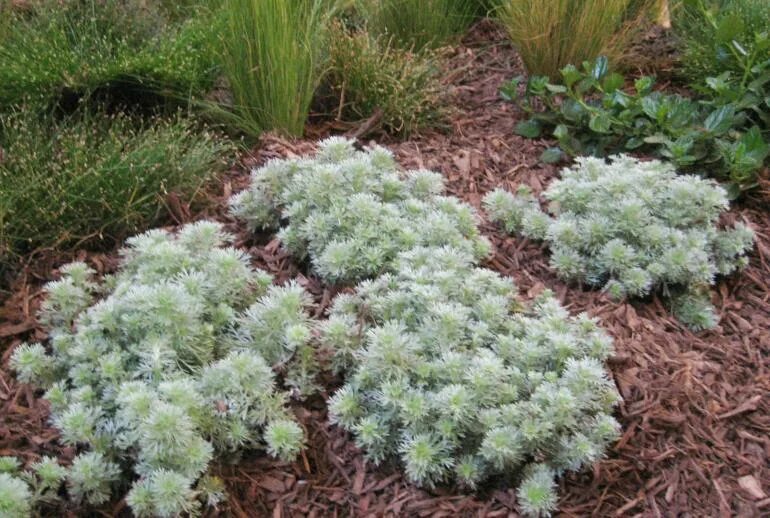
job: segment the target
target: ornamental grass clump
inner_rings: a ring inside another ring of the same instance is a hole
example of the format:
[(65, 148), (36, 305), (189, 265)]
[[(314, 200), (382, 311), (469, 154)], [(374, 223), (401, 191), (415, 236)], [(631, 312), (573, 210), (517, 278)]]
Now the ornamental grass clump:
[(499, 189), (487, 195), (484, 204), (491, 219), (502, 223), (507, 231), (547, 242), (551, 249), (551, 265), (561, 277), (594, 286), (601, 286), (612, 298), (643, 297), (655, 291), (670, 297), (674, 312), (681, 321), (696, 330), (714, 327), (718, 320), (709, 298), (709, 287), (714, 284), (716, 275), (727, 275), (748, 265), (746, 253), (754, 245), (753, 231), (741, 222), (723, 231), (716, 226), (720, 215), (729, 208), (726, 191), (713, 181), (690, 175), (677, 175), (672, 165), (656, 161), (642, 162), (625, 155), (618, 155), (606, 160), (595, 158), (578, 158), (576, 166), (563, 170), (561, 179), (554, 181), (543, 195), (550, 203), (550, 214), (541, 211), (538, 201), (525, 186), (515, 195)]
[(293, 385), (304, 387), (313, 373), (288, 366), (291, 358), (309, 347), (310, 321), (305, 309), (310, 299), (298, 285), (272, 286), (269, 274), (250, 268), (248, 255), (226, 245), (232, 240), (217, 223), (205, 221), (184, 226), (177, 234), (156, 230), (128, 239), (120, 271), (98, 283), (92, 270), (80, 262), (62, 268), (63, 277), (47, 286), (48, 295), (41, 311), (41, 321), (50, 328), (49, 345), (25, 344), (15, 349), (11, 362), (20, 379), (46, 389), (54, 423), (64, 444), (80, 450), (66, 476), (68, 496), (76, 503), (101, 504), (131, 486), (126, 499), (136, 516), (173, 516), (196, 513), (204, 503), (214, 504), (222, 498), (221, 483), (207, 474), (213, 456), (236, 453), (247, 448), (263, 447), (272, 455), (287, 460), (294, 458), (303, 444), (303, 431), (286, 408), (287, 394), (277, 389), (272, 367), (296, 373)]
[(313, 159), (274, 160), (253, 172), (250, 188), (231, 198), (231, 212), (240, 219), (245, 220), (251, 229), (278, 228), (282, 222), (289, 222), (280, 229), (279, 236), (285, 247), (298, 258), (309, 257), (316, 272), (327, 282), (357, 281), (389, 270), (398, 252), (418, 246), (450, 246), (469, 253), (478, 260), (489, 254), (489, 242), (479, 234), (474, 210), (454, 197), (442, 195), (444, 187), (441, 175), (423, 170), (400, 173), (391, 153), (378, 145), (366, 151), (356, 151), (351, 141), (333, 137), (320, 143), (318, 155)]
[(475, 266), (472, 255), (446, 248), (417, 248), (399, 255), (394, 272), (360, 284), (354, 294), (337, 297), (321, 339), (334, 351), (337, 368), (347, 371), (347, 382), (330, 400), (331, 419), (356, 436), (356, 442), (376, 464), (391, 456), (399, 457), (411, 482), (428, 487), (451, 480), (472, 489), (492, 476), (503, 477), (517, 485), (520, 507), (533, 516), (554, 510), (556, 500), (554, 476), (579, 469), (601, 457), (608, 444), (617, 436), (618, 424), (610, 414), (619, 397), (613, 383), (608, 380), (602, 362), (611, 352), (612, 341), (586, 314), (573, 318), (546, 292), (526, 311), (517, 306), (514, 283), (490, 270)]

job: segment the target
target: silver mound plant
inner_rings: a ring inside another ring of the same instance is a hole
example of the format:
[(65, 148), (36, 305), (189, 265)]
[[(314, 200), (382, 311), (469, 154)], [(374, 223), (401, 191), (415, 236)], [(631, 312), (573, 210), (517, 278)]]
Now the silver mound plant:
[(542, 211), (538, 200), (527, 186), (523, 186), (514, 194), (498, 189), (484, 197), (485, 208), (491, 220), (499, 222), (507, 231), (546, 242), (551, 250), (551, 266), (563, 278), (601, 288), (614, 298), (643, 297), (655, 291), (669, 297), (675, 314), (681, 321), (695, 330), (714, 327), (719, 320), (709, 297), (709, 289), (718, 275), (726, 275), (747, 266), (746, 253), (754, 244), (753, 231), (741, 222), (725, 230), (718, 227), (719, 216), (730, 207), (726, 191), (715, 182), (692, 175), (678, 175), (672, 165), (658, 161), (640, 161), (629, 156), (619, 155), (606, 160), (590, 157), (578, 158), (574, 167), (563, 169), (560, 179), (554, 180), (542, 195), (548, 203), (548, 212)]
[(612, 341), (588, 315), (570, 316), (547, 291), (527, 309), (517, 302), (514, 283), (477, 264), (490, 252), (489, 244), (479, 233), (473, 208), (444, 193), (441, 175), (425, 171), (399, 171), (391, 153), (378, 146), (359, 152), (350, 141), (334, 137), (320, 143), (317, 157), (272, 161), (253, 173), (251, 187), (231, 199), (232, 212), (255, 229), (278, 228), (284, 246), (299, 257), (307, 258), (317, 274), (328, 282), (357, 282), (353, 291), (336, 297), (328, 319), (319, 326), (319, 344), (331, 353), (333, 369), (345, 375), (345, 383), (329, 400), (331, 420), (350, 432), (373, 463), (399, 458), (410, 481), (429, 488), (451, 482), (472, 490), (491, 478), (504, 479), (517, 487), (520, 507), (528, 515), (547, 515), (557, 507), (556, 477), (568, 471), (580, 469), (603, 456), (608, 445), (617, 437), (619, 426), (610, 413), (620, 397), (601, 363), (612, 353)]
[[(273, 368), (293, 372), (288, 383), (296, 388), (312, 386), (313, 371), (290, 368), (291, 359), (310, 347), (311, 323), (306, 308), (311, 300), (298, 285), (273, 286), (269, 274), (251, 268), (249, 256), (227, 245), (232, 240), (217, 223), (205, 221), (187, 225), (175, 234), (156, 229), (129, 239), (118, 272), (99, 281), (85, 263), (74, 263), (62, 268), (62, 278), (47, 285), (40, 318), (51, 330), (48, 343), (23, 344), (13, 352), (12, 365), (21, 380), (45, 388), (55, 425), (64, 444), (81, 451), (63, 477), (71, 501), (102, 504), (131, 483), (125, 499), (136, 516), (175, 516), (198, 513), (204, 505), (214, 505), (224, 497), (222, 484), (207, 472), (214, 456), (230, 456), (249, 448), (263, 448), (278, 458), (292, 460), (303, 446), (303, 431), (286, 407), (288, 395), (277, 388)], [(2, 502), (8, 480), (0, 482), (0, 507)], [(59, 489), (58, 481), (48, 477), (54, 493)]]
[(418, 246), (451, 246), (479, 258), (485, 257), (490, 251), (490, 243), (478, 232), (476, 216), (472, 208), (453, 197), (443, 195), (443, 178), (439, 174), (423, 170), (400, 173), (392, 154), (382, 147), (374, 147), (364, 152), (356, 151), (351, 141), (336, 137), (322, 141), (317, 157), (288, 160), (273, 160), (253, 172), (250, 187), (231, 198), (231, 213), (247, 223), (251, 229), (279, 229), (279, 236), (284, 246), (298, 258), (309, 258), (316, 273), (328, 282), (350, 282), (376, 275), (386, 270), (399, 252)]

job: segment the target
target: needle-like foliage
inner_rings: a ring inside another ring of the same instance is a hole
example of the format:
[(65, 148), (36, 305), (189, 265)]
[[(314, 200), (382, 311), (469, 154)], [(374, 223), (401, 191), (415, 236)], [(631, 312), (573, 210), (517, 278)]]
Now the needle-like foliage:
[(352, 142), (339, 138), (331, 138), (322, 142), (316, 159), (275, 160), (254, 171), (250, 188), (234, 196), (231, 201), (231, 210), (235, 216), (246, 221), (252, 229), (277, 227), (283, 219), (290, 223), (282, 228), (279, 234), (285, 247), (298, 257), (309, 257), (317, 273), (329, 282), (354, 281), (375, 275), (387, 269), (398, 253), (416, 246), (450, 246), (470, 253), (477, 258), (485, 257), (489, 251), (489, 243), (479, 234), (473, 209), (456, 198), (443, 195), (443, 180), (440, 175), (427, 171), (411, 171), (400, 175), (391, 152), (377, 146), (366, 151), (356, 151)]
[[(226, 245), (231, 239), (218, 224), (205, 221), (184, 226), (176, 235), (157, 229), (129, 239), (119, 271), (99, 284), (86, 264), (74, 263), (62, 268), (62, 279), (49, 284), (40, 320), (50, 328), (50, 344), (20, 345), (11, 358), (21, 380), (46, 388), (55, 426), (60, 430), (62, 442), (81, 451), (66, 475), (69, 498), (98, 505), (112, 497), (118, 481), (130, 469), (137, 476), (126, 498), (136, 516), (175, 516), (196, 512), (203, 503), (221, 501), (221, 489), (203, 490), (216, 487), (205, 474), (214, 455), (263, 446), (273, 455), (289, 461), (303, 445), (303, 431), (285, 408), (287, 395), (277, 390), (271, 367), (285, 367), (295, 354), (310, 346), (310, 322), (305, 310), (309, 298), (297, 285), (271, 286), (270, 275), (250, 268), (248, 255)], [(38, 469), (38, 475), (57, 491), (59, 485), (48, 469)], [(303, 387), (312, 380), (312, 372), (302, 371), (303, 379), (293, 384)]]
[(689, 175), (678, 175), (672, 166), (658, 161), (643, 162), (623, 155), (612, 157), (609, 162), (596, 158), (579, 158), (573, 168), (564, 169), (561, 179), (554, 181), (543, 195), (550, 203), (550, 215), (541, 211), (537, 200), (525, 186), (515, 195), (498, 189), (485, 197), (484, 202), (491, 219), (502, 223), (507, 231), (546, 241), (551, 249), (551, 265), (560, 276), (595, 286), (602, 286), (612, 298), (643, 297), (655, 290), (672, 297), (674, 310), (679, 319), (696, 330), (715, 326), (718, 319), (708, 297), (708, 289), (718, 275), (726, 275), (747, 265), (746, 252), (753, 246), (754, 236), (750, 228), (741, 223), (721, 231), (717, 226), (718, 217), (729, 207), (726, 191), (712, 181)]
[(353, 293), (340, 294), (320, 332), (320, 344), (330, 351), (334, 369), (346, 375), (346, 382), (329, 401), (332, 420), (350, 432), (372, 462), (399, 457), (409, 480), (427, 487), (453, 481), (472, 490), (491, 477), (504, 477), (518, 486), (520, 508), (530, 515), (549, 514), (557, 502), (555, 477), (567, 470), (577, 470), (601, 457), (619, 429), (610, 412), (619, 397), (601, 363), (611, 352), (611, 339), (586, 315), (572, 317), (546, 292), (527, 310), (518, 303), (513, 282), (477, 264), (489, 251), (487, 242), (480, 236), (472, 209), (455, 198), (443, 196), (441, 176), (426, 171), (399, 173), (391, 154), (379, 147), (360, 152), (344, 139), (322, 141), (317, 158), (274, 161), (256, 171), (250, 188), (232, 199), (232, 212), (255, 228), (282, 226), (279, 235), (287, 249), (309, 260), (326, 281), (359, 281)]

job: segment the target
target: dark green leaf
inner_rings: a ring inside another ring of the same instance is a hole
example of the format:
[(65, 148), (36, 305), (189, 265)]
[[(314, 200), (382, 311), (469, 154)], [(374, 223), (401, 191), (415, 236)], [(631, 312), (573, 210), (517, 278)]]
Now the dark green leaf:
[(638, 148), (644, 145), (645, 143), (646, 142), (642, 139), (637, 137), (632, 137), (627, 140), (625, 144), (625, 148), (628, 150), (633, 150)]
[(563, 85), (550, 84), (546, 84), (546, 89), (550, 92), (556, 94), (562, 94), (567, 92), (567, 87)]
[(541, 153), (540, 160), (545, 163), (552, 164), (557, 163), (561, 161), (566, 157), (562, 150), (558, 147), (549, 147)]
[(604, 112), (599, 112), (592, 115), (589, 121), (589, 128), (593, 131), (599, 133), (608, 133), (611, 127), (611, 120), (609, 116)]
[(721, 18), (718, 23), (716, 36), (719, 43), (725, 44), (734, 40), (744, 32), (745, 26), (742, 18), (738, 13), (733, 13)]
[(512, 101), (518, 98), (518, 89), (520, 85), (523, 80), (523, 76), (517, 76), (512, 79), (507, 83), (500, 87), (500, 95), (503, 100), (508, 101)]
[(635, 81), (634, 85), (636, 90), (638, 94), (643, 95), (649, 92), (652, 88), (654, 84), (654, 78), (647, 76), (643, 76)]
[(603, 83), (603, 88), (606, 93), (612, 93), (624, 86), (624, 76), (618, 73), (612, 73), (604, 78)]
[(596, 59), (593, 68), (592, 75), (595, 80), (599, 81), (607, 74), (609, 66), (608, 60), (606, 56), (601, 56)]
[(569, 131), (567, 126), (563, 124), (559, 124), (561, 125), (557, 125), (553, 132), (553, 135), (556, 139), (561, 140), (567, 138), (569, 135)]
[(715, 135), (720, 135), (728, 131), (732, 127), (735, 120), (735, 109), (733, 105), (727, 105), (719, 108), (711, 113), (704, 122), (704, 128), (709, 132)]
[(573, 64), (569, 64), (560, 71), (565, 84), (568, 87), (570, 87), (582, 78), (582, 75)]
[(542, 127), (538, 121), (531, 119), (526, 121), (520, 122), (516, 125), (515, 132), (519, 135), (529, 138), (536, 138), (540, 136), (542, 131)]

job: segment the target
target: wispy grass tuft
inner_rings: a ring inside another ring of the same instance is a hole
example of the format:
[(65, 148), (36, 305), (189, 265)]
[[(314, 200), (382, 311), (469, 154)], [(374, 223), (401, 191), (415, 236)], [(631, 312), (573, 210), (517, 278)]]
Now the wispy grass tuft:
[(224, 44), (224, 71), (233, 95), (233, 121), (246, 132), (255, 135), (267, 130), (274, 130), (295, 136), (302, 135), (313, 97), (323, 71), (327, 30), (334, 8), (330, 0), (224, 0), (222, 7), (226, 13), (226, 25), (223, 36)]
[(173, 192), (188, 200), (216, 170), (229, 145), (212, 134), (198, 129), (189, 120), (179, 117), (168, 119), (155, 118), (139, 121), (124, 115), (111, 115), (83, 110), (62, 120), (34, 114), (30, 109), (0, 116), (0, 253), (0, 263), (40, 248), (54, 247), (60, 249), (103, 241), (109, 244), (155, 223), (165, 214), (164, 207), (168, 193)]
[(22, 12), (0, 8), (0, 80), (0, 109), (31, 101), (49, 105), (59, 103), (63, 96), (85, 97), (119, 83), (124, 90), (130, 86), (144, 92), (153, 92), (161, 97), (176, 100), (207, 91), (213, 84), (217, 74), (216, 31), (210, 20), (192, 16), (193, 6), (189, 6), (190, 19), (171, 19), (165, 10), (153, 3), (136, 0), (81, 0), (61, 3), (45, 0)]
[(380, 126), (389, 133), (406, 136), (422, 128), (440, 124), (446, 115), (444, 103), (444, 88), (440, 82), (441, 66), (441, 53), (428, 49), (417, 53), (394, 46), (388, 39), (373, 37), (365, 31), (351, 31), (335, 23), (330, 42), (330, 71), (326, 82), (338, 104), (336, 114), (347, 121), (356, 121), (372, 117), (378, 110), (381, 114)]
[(521, 55), (529, 73), (558, 78), (560, 69), (569, 64), (578, 65), (587, 60), (592, 61), (600, 55), (605, 55), (615, 62), (619, 60), (636, 33), (634, 29), (641, 26), (637, 22), (650, 13), (650, 9), (657, 4), (659, 0), (499, 0), (495, 12)]
[(417, 51), (427, 48), (439, 47), (450, 43), (457, 38), (467, 29), (480, 8), (478, 0), (358, 0), (357, 6), (366, 21), (368, 29), (373, 35), (392, 39), (402, 47)]

